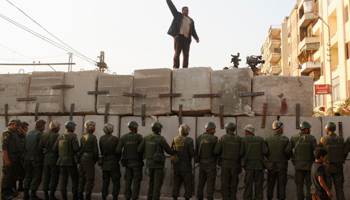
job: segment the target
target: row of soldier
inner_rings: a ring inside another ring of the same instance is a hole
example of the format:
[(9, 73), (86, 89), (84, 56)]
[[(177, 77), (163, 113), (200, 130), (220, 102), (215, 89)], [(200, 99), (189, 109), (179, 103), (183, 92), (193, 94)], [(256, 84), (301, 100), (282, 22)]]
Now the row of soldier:
[(179, 195), (180, 188), (183, 182), (185, 191), (184, 196), (186, 200), (191, 198), (193, 193), (192, 156), (199, 165), (199, 178), (197, 194), (198, 200), (202, 200), (204, 196), (203, 186), (207, 185), (206, 195), (209, 200), (213, 199), (217, 165), (221, 165), (221, 192), (224, 200), (236, 199), (237, 188), (239, 180), (237, 175), (242, 172), (242, 166), (245, 170), (245, 184), (244, 199), (263, 199), (264, 168), (268, 169), (268, 182), (267, 195), (268, 199), (272, 199), (276, 179), (278, 186), (278, 199), (286, 199), (286, 191), (288, 161), (291, 157), (295, 170), (295, 181), (298, 200), (304, 199), (303, 189), (305, 180), (307, 190), (306, 199), (311, 200), (310, 188), (311, 184), (311, 166), (314, 161), (313, 151), (320, 145), (330, 152), (326, 159), (330, 162), (327, 185), (331, 188), (333, 178), (336, 189), (337, 199), (344, 199), (343, 184), (343, 163), (350, 149), (349, 139), (345, 140), (334, 133), (336, 126), (333, 122), (328, 122), (325, 128), (328, 135), (323, 137), (318, 146), (314, 136), (310, 135), (311, 125), (307, 122), (301, 122), (300, 127), (301, 132), (293, 136), (290, 140), (283, 135), (283, 123), (278, 121), (273, 123), (274, 132), (265, 140), (261, 137), (254, 134), (255, 128), (250, 124), (245, 127), (245, 137), (240, 137), (235, 134), (236, 125), (231, 122), (225, 125), (226, 134), (219, 139), (215, 136), (216, 128), (214, 122), (208, 122), (205, 127), (205, 132), (197, 138), (195, 149), (193, 139), (189, 137), (190, 127), (184, 124), (179, 127), (179, 136), (175, 137), (170, 147), (161, 134), (162, 125), (155, 121), (151, 127), (153, 133), (148, 135), (144, 138), (138, 132), (138, 125), (134, 120), (128, 123), (129, 132), (120, 138), (113, 136), (114, 126), (107, 122), (102, 129), (106, 134), (99, 139), (100, 153), (99, 157), (98, 141), (95, 135), (96, 123), (92, 121), (86, 121), (84, 125), (86, 132), (80, 140), (80, 147), (75, 130), (76, 124), (69, 120), (65, 125), (66, 133), (58, 135), (61, 124), (56, 121), (50, 123), (48, 132), (44, 133), (46, 121), (42, 120), (35, 121), (35, 129), (27, 133), (29, 124), (12, 118), (7, 130), (3, 132), (2, 139), (3, 161), (1, 184), (2, 199), (11, 199), (19, 194), (14, 189), (18, 177), (19, 181), (18, 191), (22, 189), (21, 182), (24, 176), (23, 171), (26, 172), (23, 185), (24, 195), (23, 200), (42, 200), (36, 194), (42, 179), (42, 171), (44, 171), (43, 189), (46, 200), (57, 200), (55, 194), (60, 175), (61, 183), (60, 187), (63, 200), (67, 199), (67, 189), (68, 175), (72, 180), (72, 186), (73, 200), (83, 200), (85, 191), (85, 199), (90, 200), (94, 183), (95, 165), (97, 161), (103, 170), (102, 200), (108, 196), (108, 189), (111, 178), (113, 183), (113, 200), (118, 199), (121, 175), (119, 161), (125, 169), (125, 190), (124, 195), (127, 200), (139, 198), (140, 184), (142, 177), (143, 159), (146, 159), (146, 166), (149, 170), (150, 180), (147, 199), (159, 200), (164, 176), (164, 168), (165, 158), (164, 151), (172, 156), (170, 160), (174, 164), (172, 197), (176, 200)]

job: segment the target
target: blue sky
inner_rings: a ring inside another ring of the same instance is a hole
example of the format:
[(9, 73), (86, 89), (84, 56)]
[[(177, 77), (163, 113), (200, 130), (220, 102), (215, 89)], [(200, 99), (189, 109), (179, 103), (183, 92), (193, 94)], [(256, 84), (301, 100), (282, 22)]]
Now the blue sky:
[[(110, 69), (110, 73), (115, 72), (119, 74), (130, 74), (136, 69), (163, 68), (172, 68), (172, 60), (174, 52), (173, 38), (166, 34), (173, 18), (165, 0), (73, 0), (48, 1), (44, 0), (9, 0), (58, 38), (79, 52), (92, 60), (96, 60), (101, 51), (105, 51), (105, 61)], [(240, 52), (242, 61), (239, 67), (246, 67), (245, 60), (247, 55), (258, 55), (267, 36), (270, 25), (277, 25), (281, 24), (285, 16), (289, 16), (297, 0), (222, 0), (216, 1), (210, 0), (172, 0), (179, 11), (184, 5), (189, 7), (189, 16), (194, 19), (197, 32), (201, 43), (191, 42), (189, 67), (211, 67), (215, 70), (219, 70), (226, 66), (231, 66), (231, 55)], [(52, 62), (68, 62), (68, 53), (21, 29), (0, 17), (0, 63), (28, 63), (39, 62), (43, 63)], [(0, 5), (0, 14), (9, 18), (51, 39), (56, 40), (5, 0), (1, 0)], [(23, 69), (27, 72), (35, 71), (52, 71), (49, 66), (0, 66), (0, 73), (17, 73), (19, 69)], [(91, 70), (95, 68), (92, 64), (73, 55), (73, 62), (77, 63), (73, 67), (73, 71), (78, 71), (82, 69)], [(67, 71), (68, 66), (53, 66), (58, 71)]]

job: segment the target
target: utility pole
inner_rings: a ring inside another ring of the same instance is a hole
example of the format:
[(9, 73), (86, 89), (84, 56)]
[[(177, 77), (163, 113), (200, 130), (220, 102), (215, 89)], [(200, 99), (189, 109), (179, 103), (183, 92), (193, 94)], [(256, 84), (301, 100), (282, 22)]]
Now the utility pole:
[(68, 64), (69, 62), (68, 68), (68, 72), (71, 72), (72, 70), (72, 63), (71, 65), (73, 57), (73, 53), (69, 53), (69, 60)]
[(100, 57), (100, 62), (97, 63), (98, 68), (99, 66), (99, 71), (100, 71), (104, 72), (105, 70), (106, 68), (107, 70), (107, 65), (104, 61), (105, 55), (104, 56), (104, 51), (102, 51), (101, 50), (100, 55), (99, 59)]

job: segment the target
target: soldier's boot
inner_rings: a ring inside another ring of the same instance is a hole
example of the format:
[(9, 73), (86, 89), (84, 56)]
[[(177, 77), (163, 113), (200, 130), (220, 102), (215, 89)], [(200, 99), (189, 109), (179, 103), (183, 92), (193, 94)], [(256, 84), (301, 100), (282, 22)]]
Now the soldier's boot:
[(74, 193), (76, 194), (73, 194), (73, 200), (79, 200), (79, 196), (78, 193)]
[(173, 200), (177, 200), (177, 197), (173, 197)]
[(130, 198), (126, 198), (126, 200), (130, 200)]
[(86, 194), (86, 200), (91, 200), (91, 194)]
[(25, 189), (24, 192), (23, 200), (29, 200), (30, 199), (29, 190)]
[(5, 188), (1, 189), (1, 196), (2, 200), (12, 200), (13, 199), (13, 195), (12, 197), (9, 193), (10, 188)]
[(23, 184), (23, 180), (19, 180), (18, 186), (18, 190), (16, 191), (24, 191)]
[(106, 200), (106, 196), (102, 196), (102, 200)]
[(198, 198), (198, 200), (203, 200), (203, 198)]
[(118, 200), (118, 195), (113, 195), (113, 200)]
[(15, 181), (12, 186), (13, 190), (16, 191), (17, 191), (17, 181)]
[(44, 200), (49, 200), (49, 195), (48, 191), (44, 191)]
[(12, 188), (8, 188), (8, 192), (10, 196), (17, 197), (19, 194), (19, 192), (15, 191), (14, 188), (10, 187)]
[(80, 200), (84, 200), (84, 196), (82, 192), (80, 193), (78, 193), (78, 199)]
[(185, 200), (189, 200), (191, 198), (185, 198)]
[(67, 195), (68, 194), (62, 194), (61, 197), (62, 195), (62, 200), (68, 200)]
[(31, 190), (31, 192), (30, 199), (28, 200), (43, 200), (43, 199), (38, 197), (36, 194), (36, 190)]
[(49, 200), (60, 200), (55, 197), (55, 192), (50, 192)]

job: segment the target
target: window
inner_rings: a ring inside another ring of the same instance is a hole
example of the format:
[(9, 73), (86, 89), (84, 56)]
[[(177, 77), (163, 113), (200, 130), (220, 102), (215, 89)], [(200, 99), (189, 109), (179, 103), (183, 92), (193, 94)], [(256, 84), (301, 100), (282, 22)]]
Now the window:
[(315, 107), (318, 107), (323, 105), (323, 95), (315, 95)]
[(333, 79), (332, 82), (332, 89), (333, 101), (337, 101), (340, 100), (340, 90), (339, 81), (339, 77), (337, 77)]

